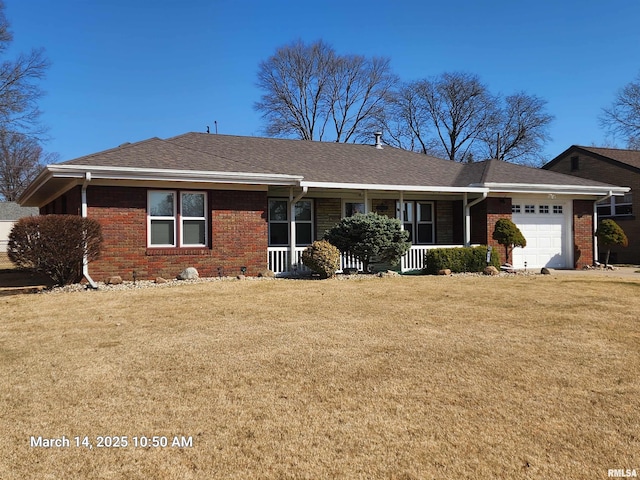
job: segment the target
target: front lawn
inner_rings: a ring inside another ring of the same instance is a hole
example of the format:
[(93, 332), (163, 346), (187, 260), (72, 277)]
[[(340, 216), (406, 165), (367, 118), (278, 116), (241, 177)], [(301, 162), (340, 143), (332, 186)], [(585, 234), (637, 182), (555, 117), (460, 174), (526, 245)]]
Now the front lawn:
[[(226, 281), (135, 291), (87, 292), (0, 297), (0, 363), (0, 478), (246, 479), (253, 478), (378, 478), (401, 479), (446, 478), (607, 478), (609, 469), (640, 469), (640, 280), (584, 275), (490, 277), (408, 277), (315, 281)], [(70, 446), (32, 446), (32, 438), (69, 440)], [(177, 438), (186, 448), (169, 446)]]

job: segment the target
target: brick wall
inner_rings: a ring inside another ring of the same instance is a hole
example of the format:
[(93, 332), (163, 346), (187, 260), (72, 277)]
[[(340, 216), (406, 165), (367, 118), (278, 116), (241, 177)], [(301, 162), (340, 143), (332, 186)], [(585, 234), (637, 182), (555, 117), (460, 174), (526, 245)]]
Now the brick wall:
[(95, 281), (110, 275), (119, 275), (131, 281), (134, 269), (139, 279), (160, 277), (173, 278), (186, 267), (192, 266), (198, 269), (201, 276), (217, 276), (219, 267), (223, 267), (225, 275), (238, 275), (242, 266), (247, 266), (247, 275), (254, 275), (267, 268), (267, 199), (266, 192), (220, 191), (208, 190), (209, 214), (209, 230), (210, 246), (205, 248), (147, 248), (147, 189), (127, 187), (102, 187), (89, 185), (87, 190), (88, 216), (101, 222), (105, 242), (101, 258), (90, 264), (89, 271)]
[(512, 203), (511, 198), (505, 198), (489, 197), (471, 208), (472, 223), (471, 228), (471, 244), (478, 244), (493, 246), (494, 255), (497, 253), (500, 257), (500, 263), (506, 263), (504, 247), (492, 238), (495, 225), (498, 219), (505, 218), (512, 219)]
[(591, 265), (594, 263), (593, 240), (594, 225), (593, 224), (593, 201), (587, 200), (574, 200), (573, 205), (573, 224), (574, 246), (574, 267), (579, 269), (586, 265)]
[[(629, 246), (625, 248), (621, 247), (613, 247), (611, 251), (617, 263), (627, 263), (640, 264), (640, 220), (636, 219), (640, 217), (640, 171), (632, 167), (601, 158), (596, 155), (590, 155), (580, 150), (578, 152), (571, 150), (548, 168), (551, 170), (614, 185), (630, 187), (633, 195), (633, 215), (629, 217), (616, 217), (612, 219), (621, 226), (629, 240)], [(571, 170), (571, 157), (578, 157), (578, 170)]]

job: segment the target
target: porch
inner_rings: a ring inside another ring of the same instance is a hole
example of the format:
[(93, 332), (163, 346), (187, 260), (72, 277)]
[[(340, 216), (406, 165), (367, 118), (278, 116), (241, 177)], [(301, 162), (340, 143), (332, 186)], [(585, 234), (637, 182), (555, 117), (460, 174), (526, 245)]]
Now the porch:
[[(268, 268), (277, 276), (286, 276), (295, 275), (301, 273), (308, 273), (309, 269), (303, 265), (301, 258), (302, 254), (306, 247), (295, 247), (295, 259), (291, 262), (290, 257), (291, 248), (286, 247), (268, 247)], [(410, 249), (401, 259), (400, 266), (400, 271), (405, 272), (422, 269), (424, 265), (424, 256), (427, 250), (437, 248), (453, 248), (462, 246), (460, 245), (414, 245)], [(348, 254), (341, 254), (340, 267), (337, 273), (341, 273), (346, 269), (352, 269), (362, 270), (362, 263), (352, 256)]]

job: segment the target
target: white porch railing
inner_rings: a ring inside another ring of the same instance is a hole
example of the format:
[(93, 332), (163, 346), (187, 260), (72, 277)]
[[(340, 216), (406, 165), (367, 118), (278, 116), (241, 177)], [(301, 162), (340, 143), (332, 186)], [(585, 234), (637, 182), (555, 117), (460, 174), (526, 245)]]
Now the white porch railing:
[[(268, 247), (268, 268), (278, 276), (282, 276), (288, 274), (302, 273), (309, 272), (309, 269), (302, 264), (301, 256), (306, 247), (295, 247), (295, 260), (291, 263), (289, 259), (290, 253), (290, 248), (285, 246), (283, 247)], [(401, 259), (401, 271), (421, 270), (424, 266), (424, 256), (427, 250), (437, 248), (451, 248), (460, 247), (460, 245), (414, 245)], [(340, 269), (337, 273), (342, 273), (345, 268), (354, 268), (362, 271), (362, 263), (350, 255), (341, 254)]]

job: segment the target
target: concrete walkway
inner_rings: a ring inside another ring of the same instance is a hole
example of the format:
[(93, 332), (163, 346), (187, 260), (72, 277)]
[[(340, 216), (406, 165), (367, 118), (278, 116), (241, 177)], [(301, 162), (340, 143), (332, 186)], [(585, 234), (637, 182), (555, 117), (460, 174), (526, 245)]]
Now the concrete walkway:
[(640, 267), (628, 266), (622, 266), (618, 267), (616, 266), (613, 270), (597, 269), (592, 269), (584, 270), (580, 269), (576, 270), (551, 270), (553, 275), (566, 275), (597, 276), (601, 276), (615, 278), (636, 279), (640, 280)]

